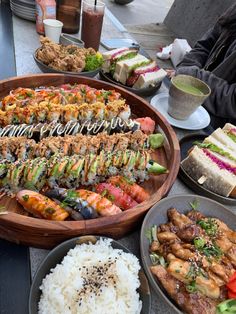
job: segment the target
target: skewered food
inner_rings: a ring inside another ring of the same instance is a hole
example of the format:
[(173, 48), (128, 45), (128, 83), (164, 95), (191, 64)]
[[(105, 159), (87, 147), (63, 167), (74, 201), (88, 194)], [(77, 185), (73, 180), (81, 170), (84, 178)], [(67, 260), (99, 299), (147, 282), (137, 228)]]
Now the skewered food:
[[(75, 188), (81, 184), (88, 185), (102, 181), (107, 177), (119, 174), (124, 175), (131, 180), (138, 180), (142, 181), (148, 178), (148, 174), (159, 174), (168, 172), (166, 168), (151, 160), (150, 152), (144, 151), (138, 151), (127, 150), (123, 151), (109, 152), (101, 151), (98, 155), (94, 154), (84, 155), (73, 155), (72, 157), (56, 155), (48, 159), (44, 158), (40, 158), (12, 163), (2, 162), (0, 165), (0, 175), (1, 179), (0, 186), (5, 189), (9, 189), (14, 192), (23, 187), (40, 191), (45, 184), (51, 186), (59, 185), (71, 188)], [(130, 190), (134, 189), (135, 185), (130, 185)], [(142, 200), (144, 194), (147, 198), (147, 193), (142, 192)]]
[(149, 193), (143, 188), (134, 182), (133, 182), (126, 177), (118, 176), (114, 176), (116, 177), (110, 177), (108, 180), (108, 182), (114, 185), (119, 187), (137, 202), (140, 203), (146, 200), (150, 197)]
[[(141, 131), (136, 131), (133, 133), (117, 134), (109, 135), (105, 133), (101, 133), (95, 136), (89, 136), (78, 134), (74, 136), (70, 135), (63, 137), (49, 137), (42, 140), (38, 143), (31, 139), (31, 141), (25, 137), (13, 138), (6, 137), (0, 138), (0, 159), (11, 161), (31, 159), (38, 157), (44, 157), (48, 158), (55, 154), (59, 154), (63, 156), (70, 156), (76, 154), (85, 155), (90, 153), (99, 154), (101, 150), (112, 152), (129, 149), (136, 150), (148, 149), (152, 147), (149, 142), (149, 137)], [(152, 138), (157, 137), (162, 134), (153, 134)]]
[(153, 265), (151, 268), (152, 273), (156, 276), (167, 292), (176, 302), (184, 312), (189, 313), (203, 314), (216, 313), (216, 308), (218, 304), (227, 298), (226, 286), (236, 269), (235, 251), (236, 249), (236, 232), (232, 230), (220, 220), (212, 217), (206, 217), (201, 213), (195, 209), (184, 215), (178, 212), (174, 207), (167, 211), (169, 221), (159, 226), (153, 226), (150, 231), (151, 238), (150, 255)]
[(224, 196), (236, 197), (236, 137), (234, 134), (236, 127), (227, 123), (223, 129), (218, 129), (215, 131), (201, 143), (196, 143), (196, 144), (189, 153), (188, 157), (182, 161), (182, 165), (185, 171), (201, 185), (211, 191)]
[(99, 183), (95, 188), (96, 192), (100, 194), (104, 197), (110, 200), (116, 205), (122, 209), (125, 210), (129, 209), (139, 204), (126, 193), (123, 190), (116, 186), (109, 183)]
[(16, 198), (19, 203), (29, 212), (34, 216), (38, 218), (41, 218), (49, 220), (62, 221), (66, 219), (69, 215), (67, 211), (51, 200), (47, 197), (43, 195), (33, 191), (29, 190), (20, 190), (22, 191), (18, 192)]

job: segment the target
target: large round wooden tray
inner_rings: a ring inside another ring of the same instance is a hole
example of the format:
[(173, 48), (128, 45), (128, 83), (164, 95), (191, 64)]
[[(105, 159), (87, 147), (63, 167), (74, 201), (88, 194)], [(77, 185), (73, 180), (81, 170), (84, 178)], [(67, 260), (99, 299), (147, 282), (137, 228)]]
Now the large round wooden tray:
[(5, 96), (13, 89), (20, 87), (56, 86), (61, 84), (70, 83), (76, 83), (87, 84), (95, 88), (102, 89), (114, 89), (122, 94), (131, 108), (133, 114), (139, 117), (149, 116), (155, 121), (159, 129), (166, 135), (166, 140), (164, 148), (157, 150), (154, 157), (159, 163), (167, 166), (169, 170), (168, 174), (152, 177), (142, 185), (150, 192), (151, 197), (146, 201), (133, 208), (118, 215), (82, 221), (73, 221), (55, 222), (25, 216), (22, 207), (18, 204), (14, 198), (5, 197), (0, 201), (0, 205), (4, 205), (6, 210), (10, 213), (4, 215), (0, 215), (0, 237), (10, 241), (27, 245), (44, 248), (50, 248), (69, 238), (80, 235), (93, 234), (110, 236), (115, 238), (119, 238), (133, 229), (140, 223), (145, 213), (157, 202), (167, 194), (175, 180), (179, 169), (180, 157), (179, 143), (174, 131), (165, 118), (149, 105), (146, 101), (124, 89), (108, 83), (89, 78), (68, 76), (60, 74), (42, 74), (38, 75), (32, 75), (13, 78), (6, 80), (0, 82), (0, 99)]

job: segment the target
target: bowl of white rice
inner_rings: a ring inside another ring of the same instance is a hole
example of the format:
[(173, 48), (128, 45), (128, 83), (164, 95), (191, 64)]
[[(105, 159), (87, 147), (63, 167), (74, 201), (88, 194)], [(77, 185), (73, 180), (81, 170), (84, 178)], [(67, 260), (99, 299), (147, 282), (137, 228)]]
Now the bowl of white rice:
[(140, 266), (138, 259), (126, 248), (118, 242), (106, 237), (90, 236), (83, 236), (66, 241), (52, 250), (41, 264), (35, 275), (31, 288), (29, 300), (29, 314), (37, 314), (104, 314), (149, 314), (151, 302), (150, 297), (150, 292), (147, 280)]

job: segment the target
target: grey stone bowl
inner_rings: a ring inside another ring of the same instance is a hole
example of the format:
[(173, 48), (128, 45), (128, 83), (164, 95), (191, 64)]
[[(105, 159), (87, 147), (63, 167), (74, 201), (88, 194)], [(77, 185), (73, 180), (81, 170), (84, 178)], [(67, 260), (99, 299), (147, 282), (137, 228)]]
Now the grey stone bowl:
[[(33, 279), (30, 291), (29, 300), (29, 314), (38, 314), (38, 303), (40, 299), (41, 292), (39, 288), (41, 284), (43, 279), (46, 275), (50, 273), (50, 270), (60, 263), (69, 250), (74, 248), (77, 244), (88, 243), (90, 242), (95, 243), (100, 238), (104, 238), (106, 237), (94, 236), (81, 236), (69, 240), (62, 243), (56, 247), (48, 254), (39, 267)], [(142, 309), (141, 314), (149, 314), (151, 306), (151, 298), (149, 285), (146, 277), (143, 270), (140, 270), (139, 275), (139, 279), (141, 284), (139, 290), (140, 298), (142, 302)], [(112, 240), (112, 247), (115, 249), (120, 249), (127, 253), (131, 253), (128, 249), (117, 241)]]
[(60, 44), (67, 46), (68, 45), (75, 45), (81, 48), (85, 47), (84, 46), (84, 42), (80, 39), (74, 36), (63, 33), (60, 36)]
[(167, 222), (167, 210), (172, 207), (174, 207), (181, 213), (185, 213), (190, 210), (191, 210), (190, 203), (196, 200), (199, 204), (198, 210), (206, 216), (218, 218), (228, 225), (231, 229), (235, 230), (236, 226), (236, 214), (221, 204), (208, 198), (196, 195), (178, 195), (169, 197), (163, 199), (150, 209), (145, 218), (142, 225), (140, 239), (140, 244), (141, 256), (144, 269), (150, 283), (155, 291), (162, 301), (166, 302), (169, 306), (172, 314), (181, 314), (183, 313), (177, 305), (171, 298), (159, 282), (150, 271), (150, 267), (152, 264), (149, 255), (149, 249), (150, 243), (146, 236), (146, 231), (154, 225), (158, 226)]
[(57, 70), (52, 68), (45, 64), (36, 57), (37, 53), (37, 50), (41, 48), (38, 48), (33, 55), (35, 62), (41, 71), (45, 73), (54, 73), (65, 74), (74, 76), (78, 76), (93, 77), (97, 75), (100, 70), (100, 68), (96, 69), (97, 70), (90, 71), (74, 72)]
[[(186, 120), (206, 99), (210, 95), (211, 91), (210, 87), (204, 82), (194, 77), (187, 75), (177, 75), (171, 79), (171, 85), (169, 91), (168, 106), (168, 113), (174, 118), (180, 120)], [(197, 95), (190, 92), (186, 92), (176, 85), (179, 83), (189, 85), (196, 88), (202, 92), (202, 95)]]

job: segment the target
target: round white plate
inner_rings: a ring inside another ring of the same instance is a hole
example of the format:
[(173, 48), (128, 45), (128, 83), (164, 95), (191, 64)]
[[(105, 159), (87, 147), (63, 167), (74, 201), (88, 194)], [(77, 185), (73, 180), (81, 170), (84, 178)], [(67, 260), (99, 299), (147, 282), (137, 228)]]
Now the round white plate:
[(197, 130), (202, 129), (206, 127), (210, 124), (210, 117), (207, 111), (201, 106), (186, 120), (179, 120), (175, 119), (169, 115), (167, 111), (168, 109), (168, 97), (169, 97), (168, 93), (160, 93), (152, 98), (150, 104), (156, 109), (164, 116), (171, 125), (180, 128), (190, 130)]

